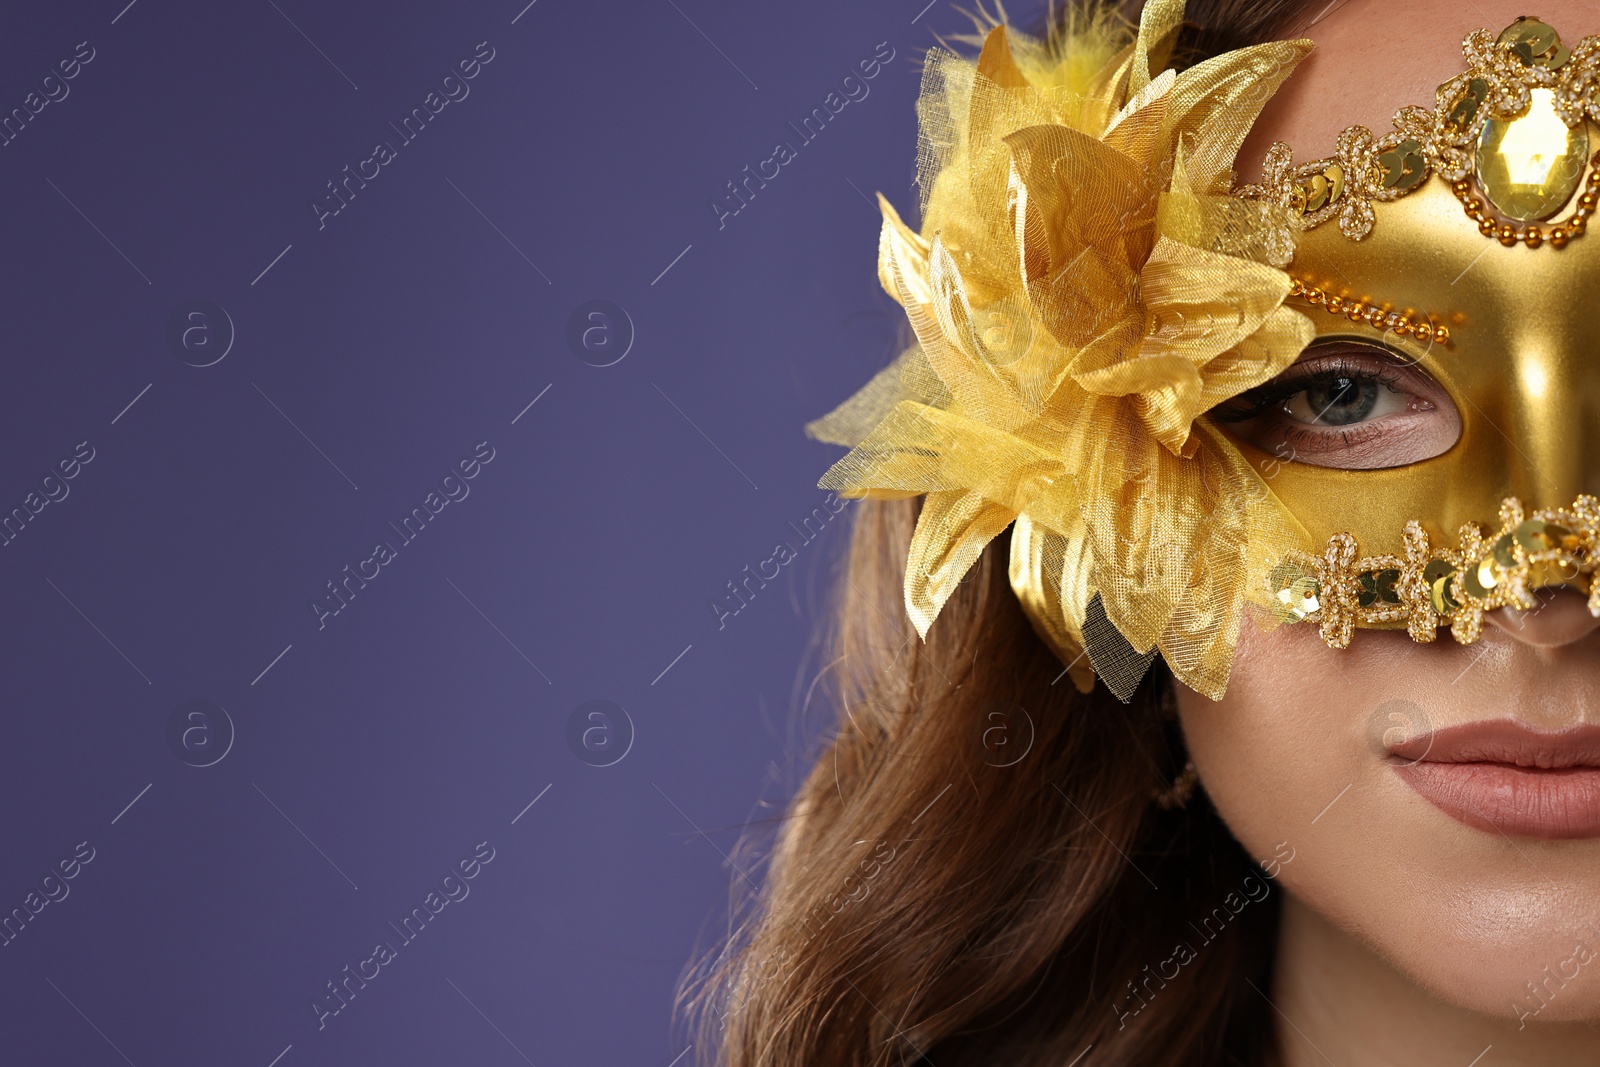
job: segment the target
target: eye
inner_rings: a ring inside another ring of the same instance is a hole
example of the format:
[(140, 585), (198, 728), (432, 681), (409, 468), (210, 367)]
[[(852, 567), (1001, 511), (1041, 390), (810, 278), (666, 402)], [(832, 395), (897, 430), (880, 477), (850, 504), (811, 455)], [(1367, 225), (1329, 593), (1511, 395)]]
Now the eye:
[(1277, 378), (1213, 408), (1208, 416), (1232, 436), (1288, 461), (1345, 469), (1378, 469), (1404, 465), (1441, 455), (1460, 437), (1461, 417), (1444, 389), (1410, 360), (1383, 347), (1355, 341), (1333, 340), (1312, 344), (1295, 364)]
[(1330, 375), (1311, 383), (1283, 403), (1282, 411), (1296, 422), (1309, 425), (1344, 426), (1359, 424), (1373, 418), (1402, 413), (1408, 409), (1409, 395), (1375, 378), (1337, 376)]

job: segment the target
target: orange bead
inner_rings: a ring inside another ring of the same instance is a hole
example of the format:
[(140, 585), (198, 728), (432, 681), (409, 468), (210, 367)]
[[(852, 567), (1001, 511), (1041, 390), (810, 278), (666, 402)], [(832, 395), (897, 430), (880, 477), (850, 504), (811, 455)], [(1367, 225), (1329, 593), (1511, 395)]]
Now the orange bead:
[(1435, 328), (1435, 341), (1442, 346), (1448, 344), (1450, 337), (1450, 332), (1447, 326), (1440, 325)]
[(1519, 238), (1518, 233), (1514, 227), (1509, 224), (1502, 224), (1498, 229), (1497, 238), (1503, 246), (1510, 247), (1516, 244)]

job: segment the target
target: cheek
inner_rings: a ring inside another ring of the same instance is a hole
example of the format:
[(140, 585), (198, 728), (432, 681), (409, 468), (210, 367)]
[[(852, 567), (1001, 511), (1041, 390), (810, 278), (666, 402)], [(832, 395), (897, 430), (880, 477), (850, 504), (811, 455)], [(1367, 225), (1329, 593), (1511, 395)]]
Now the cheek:
[(1351, 719), (1360, 719), (1366, 698), (1350, 691), (1346, 672), (1324, 661), (1306, 637), (1317, 638), (1314, 626), (1284, 627), (1268, 635), (1256, 631), (1247, 620), (1241, 627), (1241, 639), (1226, 696), (1217, 703), (1179, 686), (1179, 707), (1186, 743), (1207, 795), (1244, 849), (1259, 861), (1294, 853), (1279, 875), (1280, 884), (1292, 890), (1321, 868), (1319, 857), (1327, 855), (1328, 830), (1340, 822), (1334, 816), (1350, 798), (1348, 787), (1359, 770), (1350, 730)]
[[(1459, 646), (1445, 634), (1433, 645), (1416, 645), (1402, 632), (1362, 630), (1346, 650), (1327, 649), (1313, 626), (1287, 626), (1265, 635), (1245, 620), (1227, 695), (1218, 703), (1180, 687), (1179, 709), (1187, 745), (1207, 795), (1246, 851), (1262, 861), (1294, 851), (1277, 879), (1292, 896), (1321, 915), (1338, 935), (1363, 945), (1445, 1000), (1505, 1017), (1527, 995), (1525, 984), (1572, 956), (1577, 941), (1600, 947), (1600, 842), (1516, 840), (1465, 826), (1444, 815), (1407, 786), (1388, 764), (1384, 733), (1507, 715), (1506, 694), (1521, 685), (1560, 688), (1550, 671), (1534, 667), (1507, 644)], [(1600, 969), (1589, 965), (1540, 1018), (1600, 1015)]]

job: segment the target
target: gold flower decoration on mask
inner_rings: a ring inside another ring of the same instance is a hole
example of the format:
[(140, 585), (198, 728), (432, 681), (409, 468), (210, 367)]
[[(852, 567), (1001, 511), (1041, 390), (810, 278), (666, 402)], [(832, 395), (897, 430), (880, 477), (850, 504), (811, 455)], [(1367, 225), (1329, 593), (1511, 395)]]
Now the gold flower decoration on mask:
[(1152, 0), (1136, 33), (1104, 18), (1043, 42), (993, 24), (975, 62), (938, 48), (927, 57), (920, 103), (923, 226), (913, 232), (881, 195), (880, 281), (905, 311), (916, 342), (856, 396), (808, 429), (820, 439), (854, 446), (820, 484), (853, 498), (925, 495), (905, 571), (905, 606), (923, 637), (984, 547), (1013, 523), (1011, 581), (1034, 623), (1085, 690), (1094, 682), (1084, 656), (1084, 625), (1094, 599), (1136, 655), (1159, 649), (1180, 681), (1215, 698), (1223, 693), (1245, 603), (1271, 604), (1266, 575), (1287, 551), (1309, 549), (1309, 537), (1230, 442), (1200, 417), (1208, 408), (1279, 375), (1314, 337), (1311, 320), (1283, 304), (1290, 288), (1284, 208), (1228, 196), (1236, 151), (1261, 107), (1310, 48), (1308, 42), (1281, 42), (1238, 50), (1178, 71), (1166, 68), (1184, 4)]

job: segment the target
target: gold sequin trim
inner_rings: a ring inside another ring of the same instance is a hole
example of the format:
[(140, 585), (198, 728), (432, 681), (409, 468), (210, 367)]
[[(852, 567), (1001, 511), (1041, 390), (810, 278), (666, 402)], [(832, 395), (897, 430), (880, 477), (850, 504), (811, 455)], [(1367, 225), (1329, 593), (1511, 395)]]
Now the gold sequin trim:
[(1587, 592), (1589, 613), (1600, 618), (1600, 499), (1585, 493), (1569, 507), (1543, 510), (1527, 515), (1520, 500), (1508, 497), (1501, 505), (1498, 531), (1487, 537), (1476, 523), (1461, 526), (1455, 548), (1435, 544), (1417, 520), (1406, 523), (1403, 555), (1359, 557), (1356, 539), (1347, 533), (1334, 534), (1320, 557), (1297, 552), (1274, 569), (1269, 580), (1277, 613), (1285, 622), (1315, 622), (1329, 647), (1345, 648), (1356, 626), (1404, 625), (1416, 642), (1433, 642), (1440, 626), (1448, 625), (1457, 643), (1473, 644), (1480, 636), (1484, 613), (1504, 606), (1530, 611), (1539, 604), (1533, 590), (1563, 583)]
[[(1286, 209), (1295, 228), (1310, 229), (1334, 219), (1345, 237), (1360, 241), (1372, 231), (1375, 203), (1397, 200), (1419, 188), (1435, 172), (1453, 185), (1475, 176), (1475, 148), (1486, 123), (1513, 119), (1528, 113), (1535, 89), (1550, 90), (1555, 114), (1571, 129), (1590, 119), (1600, 123), (1600, 36), (1586, 37), (1569, 51), (1549, 25), (1525, 16), (1496, 36), (1481, 28), (1467, 35), (1461, 46), (1468, 70), (1437, 87), (1434, 108), (1407, 106), (1394, 114), (1391, 131), (1378, 137), (1365, 125), (1348, 126), (1338, 137), (1334, 156), (1296, 165), (1289, 145), (1279, 141), (1270, 146), (1263, 158), (1261, 182), (1234, 189), (1235, 196), (1269, 201)], [(1492, 234), (1485, 213), (1482, 232), (1506, 244), (1561, 247), (1585, 229), (1586, 214), (1547, 231), (1494, 218)]]

